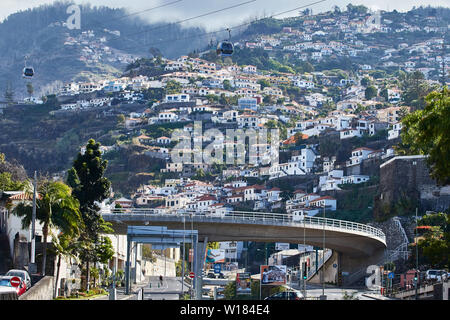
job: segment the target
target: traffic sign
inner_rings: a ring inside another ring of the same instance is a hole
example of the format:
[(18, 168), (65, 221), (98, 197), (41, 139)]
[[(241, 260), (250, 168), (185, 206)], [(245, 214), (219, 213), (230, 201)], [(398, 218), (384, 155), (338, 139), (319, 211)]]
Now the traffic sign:
[(11, 285), (14, 287), (18, 287), (20, 285), (21, 281), (22, 280), (18, 277), (15, 276), (11, 278), (10, 281)]
[(189, 276), (192, 280), (195, 276), (195, 273), (194, 272), (190, 272), (189, 275)]
[(221, 271), (221, 264), (215, 264), (214, 267), (214, 272), (216, 273), (220, 273)]
[(389, 280), (390, 279), (394, 279), (394, 272), (390, 272), (388, 275)]

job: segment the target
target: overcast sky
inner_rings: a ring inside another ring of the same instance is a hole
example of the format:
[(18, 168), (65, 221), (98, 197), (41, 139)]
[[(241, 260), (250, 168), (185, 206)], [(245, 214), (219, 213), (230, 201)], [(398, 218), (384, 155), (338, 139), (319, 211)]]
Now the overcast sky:
[[(75, 3), (81, 4), (90, 3), (97, 6), (122, 7), (128, 9), (130, 13), (138, 12), (168, 3), (177, 2), (167, 6), (138, 15), (151, 21), (177, 21), (246, 2), (251, 0), (137, 0), (74, 0)], [(267, 16), (319, 1), (315, 0), (256, 0), (256, 1), (231, 9), (193, 20), (182, 25), (200, 25), (209, 29), (232, 26), (250, 17), (260, 16)], [(450, 7), (450, 0), (333, 0), (325, 0), (324, 2), (310, 6), (314, 13), (331, 10), (336, 4), (343, 9), (350, 2), (355, 5), (362, 4), (372, 9), (407, 11), (414, 6), (441, 6)], [(0, 0), (0, 22), (11, 13), (37, 6), (54, 2), (54, 0)], [(289, 15), (297, 15), (296, 10)]]

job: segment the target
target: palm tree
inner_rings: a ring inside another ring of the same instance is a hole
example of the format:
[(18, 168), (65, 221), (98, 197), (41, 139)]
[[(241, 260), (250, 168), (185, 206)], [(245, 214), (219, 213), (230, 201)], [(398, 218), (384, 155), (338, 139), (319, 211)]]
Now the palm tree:
[(78, 234), (78, 229), (77, 233), (71, 234), (60, 233), (57, 237), (52, 237), (53, 248), (55, 252), (58, 257), (57, 268), (57, 272), (55, 280), (54, 297), (57, 297), (57, 292), (60, 269), (61, 260), (62, 256), (73, 258), (79, 261), (76, 254), (77, 244), (74, 240)]
[[(36, 219), (43, 224), (42, 232), (43, 232), (43, 250), (42, 273), (45, 276), (47, 248), (47, 238), (52, 229), (56, 228), (60, 230), (64, 233), (71, 234), (77, 233), (81, 225), (82, 221), (79, 209), (79, 201), (73, 197), (71, 188), (62, 182), (54, 182), (49, 180), (45, 180), (41, 184), (38, 191), (39, 195), (36, 200)], [(14, 214), (22, 218), (22, 228), (25, 229), (29, 227), (32, 221), (32, 203), (20, 202), (13, 210)]]

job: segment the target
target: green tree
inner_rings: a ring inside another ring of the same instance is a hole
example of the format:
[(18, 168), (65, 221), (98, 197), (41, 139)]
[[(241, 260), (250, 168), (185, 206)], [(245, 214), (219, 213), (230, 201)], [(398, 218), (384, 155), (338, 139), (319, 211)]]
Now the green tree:
[[(54, 297), (58, 296), (57, 295), (57, 291), (60, 271), (61, 261), (61, 257), (72, 258), (78, 260), (76, 253), (77, 244), (76, 242), (76, 238), (79, 234), (79, 228), (72, 228), (71, 232), (65, 233), (60, 233), (57, 237), (53, 236), (52, 239), (53, 246), (53, 250), (58, 258), (57, 267), (57, 271), (55, 281), (54, 293)], [(81, 216), (80, 219), (81, 222)]]
[(236, 297), (236, 283), (237, 282), (234, 281), (230, 282), (226, 285), (224, 290), (223, 293), (226, 300), (234, 300)]
[(376, 87), (372, 86), (368, 86), (365, 90), (365, 96), (366, 100), (370, 100), (375, 97), (377, 96), (377, 91)]
[(424, 235), (423, 239), (419, 240), (418, 244), (423, 256), (431, 263), (433, 268), (444, 268), (448, 269), (449, 265), (450, 241), (450, 215), (443, 213), (434, 213), (423, 216), (418, 222), (419, 225), (432, 226), (431, 230), (427, 231)]
[(404, 128), (401, 133), (401, 142), (397, 148), (398, 152), (402, 154), (417, 154), (428, 155), (427, 160), (430, 170), (430, 175), (440, 184), (446, 185), (450, 183), (450, 164), (448, 160), (450, 156), (450, 95), (446, 86), (439, 92), (434, 91), (426, 97), (426, 106), (424, 110), (418, 110), (405, 116), (402, 121)]
[(13, 103), (14, 99), (14, 94), (15, 96), (14, 90), (12, 86), (10, 81), (8, 81), (5, 90), (4, 95), (5, 101), (9, 104)]
[(228, 80), (224, 80), (223, 82), (223, 86), (224, 90), (232, 91), (232, 87), (230, 81)]
[(388, 90), (387, 88), (383, 88), (380, 92), (380, 97), (383, 97), (385, 100), (386, 101), (390, 100), (389, 99)]
[(371, 85), (371, 80), (369, 78), (365, 77), (361, 80), (361, 85), (366, 87), (370, 85)]
[(417, 71), (410, 73), (406, 74), (404, 73), (400, 74), (399, 78), (401, 83), (401, 87), (403, 91), (402, 95), (402, 99), (405, 104), (409, 106), (412, 106), (413, 110), (418, 110), (424, 108), (426, 104), (425, 97), (432, 91), (438, 88), (430, 86), (427, 81), (426, 83), (423, 73)]
[(27, 88), (27, 92), (30, 98), (31, 98), (32, 94), (34, 93), (34, 89), (32, 83), (30, 82), (28, 82), (26, 86)]
[(2, 172), (4, 173), (0, 173), (0, 190), (5, 191), (14, 191), (21, 190), (25, 186), (25, 182), (16, 181), (12, 179), (12, 174), (9, 172)]
[(271, 86), (270, 82), (266, 79), (259, 79), (257, 83), (261, 85), (261, 90), (264, 90), (265, 87), (269, 87)]
[(100, 144), (91, 138), (86, 146), (86, 150), (84, 154), (79, 153), (68, 173), (67, 183), (73, 188), (73, 193), (80, 203), (80, 209), (82, 218), (84, 222), (84, 227), (79, 239), (80, 243), (79, 252), (81, 260), (86, 264), (87, 276), (87, 286), (86, 290), (89, 290), (89, 266), (90, 262), (105, 261), (113, 255), (112, 247), (109, 238), (101, 236), (101, 234), (108, 233), (112, 233), (111, 224), (104, 221), (99, 211), (100, 209), (96, 203), (109, 198), (111, 183), (104, 175), (108, 161), (102, 159), (100, 148)]
[(165, 94), (173, 94), (180, 93), (181, 87), (180, 83), (177, 82), (173, 80), (169, 80), (166, 84), (165, 89)]
[[(46, 271), (47, 243), (47, 237), (51, 233), (53, 228), (57, 228), (66, 234), (73, 234), (77, 232), (82, 221), (81, 219), (78, 200), (72, 196), (72, 189), (62, 182), (56, 182), (45, 180), (38, 187), (38, 191), (39, 195), (36, 200), (36, 219), (43, 224), (42, 233), (43, 231), (43, 250), (42, 273), (44, 276)], [(24, 230), (29, 227), (32, 221), (32, 204), (21, 202), (12, 210), (14, 214), (22, 218), (22, 226)]]
[(124, 115), (122, 114), (121, 114), (117, 116), (117, 122), (119, 126), (121, 126), (125, 125), (125, 121), (126, 119)]

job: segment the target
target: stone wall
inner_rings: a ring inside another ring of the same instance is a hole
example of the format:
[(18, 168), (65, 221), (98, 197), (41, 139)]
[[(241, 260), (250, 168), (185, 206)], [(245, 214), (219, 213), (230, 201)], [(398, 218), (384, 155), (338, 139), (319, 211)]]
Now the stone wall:
[(166, 261), (163, 257), (157, 257), (155, 262), (154, 263), (147, 260), (143, 260), (143, 271), (145, 271), (145, 276), (157, 276), (161, 275), (169, 277), (175, 277), (176, 275), (176, 269), (175, 260), (166, 257)]
[(383, 222), (373, 222), (369, 223), (369, 225), (382, 230), (386, 236), (386, 240), (387, 250), (393, 250), (397, 248), (399, 246), (404, 243), (404, 237), (401, 231), (398, 226), (393, 219), (394, 218), (392, 218), (388, 220)]
[(51, 300), (53, 299), (54, 289), (54, 277), (50, 276), (46, 276), (37, 282), (34, 286), (21, 296), (20, 295), (19, 300)]
[(25, 238), (25, 240), (24, 240), (17, 237), (14, 239), (13, 252), (13, 264), (14, 268), (18, 269), (22, 269), (29, 264), (29, 252), (28, 243)]
[(413, 214), (417, 206), (421, 212), (430, 211), (442, 211), (448, 208), (450, 204), (450, 186), (437, 186), (436, 182), (430, 177), (425, 157), (419, 156), (412, 156), (408, 157), (396, 157), (386, 162), (380, 166), (380, 194), (375, 200), (374, 213), (376, 217), (381, 218), (388, 216), (407, 214)]

